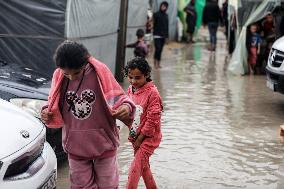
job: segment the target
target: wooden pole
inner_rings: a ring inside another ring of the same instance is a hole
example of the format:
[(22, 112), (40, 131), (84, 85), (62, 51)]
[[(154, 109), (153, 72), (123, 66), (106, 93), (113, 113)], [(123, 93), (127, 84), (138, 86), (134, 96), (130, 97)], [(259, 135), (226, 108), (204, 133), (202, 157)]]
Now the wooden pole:
[(125, 51), (127, 28), (128, 7), (128, 0), (121, 0), (120, 10), (119, 25), (118, 36), (117, 41), (116, 60), (115, 72), (115, 76), (118, 82), (123, 82), (123, 78), (124, 78), (122, 70), (123, 70), (125, 59)]

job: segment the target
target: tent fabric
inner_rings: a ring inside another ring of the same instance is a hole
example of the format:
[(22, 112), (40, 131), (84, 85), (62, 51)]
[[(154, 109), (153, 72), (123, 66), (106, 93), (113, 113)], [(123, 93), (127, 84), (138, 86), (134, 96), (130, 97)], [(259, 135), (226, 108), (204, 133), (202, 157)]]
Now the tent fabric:
[[(114, 74), (115, 73), (116, 51), (118, 32), (121, 0), (89, 0), (85, 1), (79, 0), (50, 0), (46, 1), (30, 0), (20, 1), (10, 0), (8, 1), (0, 1), (0, 18), (1, 22), (0, 29), (0, 62), (4, 62), (10, 64), (22, 65), (27, 68), (33, 70), (44, 70), (49, 80), (55, 68), (52, 58), (56, 48), (60, 43), (66, 39), (75, 40), (83, 43), (88, 49), (91, 54), (106, 64)], [(129, 30), (135, 30), (145, 24), (148, 6), (147, 1), (135, 0), (129, 0), (128, 34), (133, 32)], [(132, 36), (128, 36), (129, 41)]]
[(25, 0), (25, 2), (19, 1), (0, 1), (0, 18), (1, 22), (0, 29), (0, 61), (3, 61), (12, 66), (12, 64), (19, 64), (35, 70), (44, 70), (50, 76), (55, 67), (52, 60), (52, 56), (54, 52), (54, 48), (61, 42), (64, 40), (65, 16), (66, 1), (62, 0), (62, 1), (53, 0), (47, 1)]
[(279, 0), (273, 0), (275, 1), (270, 0), (272, 1), (253, 2), (245, 1), (240, 2), (242, 3), (239, 7), (237, 13), (238, 21), (238, 25), (240, 32), (239, 37), (238, 37), (235, 49), (232, 55), (228, 69), (230, 72), (236, 75), (243, 75), (247, 73), (248, 71), (246, 42), (247, 26), (263, 18), (267, 15), (268, 12), (272, 12), (278, 4)]
[(196, 28), (199, 29), (202, 24), (203, 12), (204, 6), (205, 8), (206, 0), (198, 0), (197, 2), (196, 0), (195, 6), (197, 13), (197, 17)]
[(106, 64), (114, 74), (115, 70), (116, 47), (117, 41), (117, 33), (119, 21), (120, 1), (114, 0), (90, 0), (86, 1), (78, 0), (69, 0), (67, 4), (66, 17), (66, 21), (65, 34), (67, 39), (75, 40), (80, 42), (84, 44), (88, 49), (90, 53), (98, 59)]

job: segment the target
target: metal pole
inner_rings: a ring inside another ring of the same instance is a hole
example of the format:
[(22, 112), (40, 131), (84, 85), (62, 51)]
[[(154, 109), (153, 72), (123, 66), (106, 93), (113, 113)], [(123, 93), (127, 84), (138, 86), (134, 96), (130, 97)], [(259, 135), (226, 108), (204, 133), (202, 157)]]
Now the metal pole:
[(127, 26), (128, 8), (128, 0), (121, 0), (120, 10), (119, 25), (118, 35), (117, 42), (116, 59), (115, 76), (118, 82), (123, 82), (123, 78), (124, 78), (122, 71), (124, 66), (125, 58), (125, 46), (126, 42)]

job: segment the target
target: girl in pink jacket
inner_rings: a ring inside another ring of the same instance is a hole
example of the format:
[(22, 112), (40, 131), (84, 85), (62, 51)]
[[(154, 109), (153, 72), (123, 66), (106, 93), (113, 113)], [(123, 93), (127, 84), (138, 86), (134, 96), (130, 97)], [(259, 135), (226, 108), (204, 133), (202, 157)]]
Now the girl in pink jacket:
[(128, 79), (131, 85), (128, 89), (128, 96), (132, 99), (136, 106), (136, 113), (131, 128), (130, 126), (129, 140), (132, 144), (134, 149), (134, 160), (132, 161), (128, 176), (127, 189), (136, 189), (140, 178), (142, 175), (146, 188), (153, 189), (157, 188), (156, 184), (150, 169), (149, 158), (153, 153), (155, 149), (159, 146), (162, 137), (161, 130), (161, 113), (163, 108), (161, 98), (157, 89), (150, 77), (151, 68), (148, 63), (144, 58), (137, 57), (130, 61), (129, 61), (125, 68), (125, 75)]
[(135, 106), (117, 82), (110, 71), (107, 66), (90, 55), (87, 49), (82, 44), (72, 41), (65, 41), (60, 44), (56, 50), (54, 58), (57, 68), (54, 73), (47, 106), (42, 109), (41, 116), (42, 119), (49, 128), (58, 128), (62, 127), (62, 142), (64, 149), (67, 153), (68, 157), (70, 176), (69, 175), (71, 189), (85, 189), (106, 188), (113, 189), (118, 188), (119, 182), (117, 154), (117, 150), (119, 146), (119, 133), (115, 121), (117, 118), (126, 124), (132, 124)]

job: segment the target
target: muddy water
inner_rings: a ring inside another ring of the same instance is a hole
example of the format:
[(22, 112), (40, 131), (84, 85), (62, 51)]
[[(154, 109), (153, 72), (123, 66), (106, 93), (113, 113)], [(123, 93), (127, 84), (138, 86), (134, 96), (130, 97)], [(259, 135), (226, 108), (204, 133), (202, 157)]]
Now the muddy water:
[[(153, 70), (152, 76), (163, 98), (164, 108), (162, 119), (162, 125), (163, 139), (161, 145), (151, 158), (151, 168), (159, 188), (172, 189), (181, 189), (212, 188), (216, 189), (229, 188), (266, 188), (284, 188), (284, 144), (277, 139), (277, 127), (284, 122), (284, 95), (274, 93), (265, 86), (265, 76), (254, 76), (236, 77), (228, 75), (226, 71), (227, 65), (224, 41), (219, 43), (216, 53), (211, 53), (206, 50), (204, 44), (196, 44), (182, 48), (172, 45), (165, 49), (164, 53), (163, 68), (159, 70)], [(119, 151), (120, 179), (121, 188), (125, 187), (128, 169), (133, 156), (131, 147), (127, 141), (127, 128), (121, 130), (121, 146)], [(59, 189), (68, 187), (68, 166), (66, 162), (59, 166), (59, 178), (58, 185)], [(145, 188), (141, 178), (138, 188)]]

